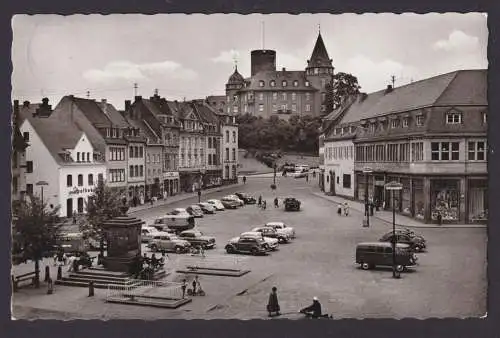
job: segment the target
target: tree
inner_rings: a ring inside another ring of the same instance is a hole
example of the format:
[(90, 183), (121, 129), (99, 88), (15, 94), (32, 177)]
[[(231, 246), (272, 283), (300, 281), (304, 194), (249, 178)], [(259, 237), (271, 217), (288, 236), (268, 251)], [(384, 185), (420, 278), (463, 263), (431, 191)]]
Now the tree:
[(328, 91), (327, 94), (326, 105), (330, 105), (331, 110), (326, 112), (330, 112), (339, 107), (344, 100), (353, 95), (358, 94), (361, 88), (358, 83), (358, 79), (354, 76), (350, 74), (341, 72), (334, 75), (331, 84), (329, 84), (330, 88), (331, 95), (330, 102), (328, 102)]
[(35, 262), (35, 286), (39, 288), (40, 276), (40, 270), (39, 261), (52, 254), (57, 240), (57, 236), (62, 225), (58, 216), (59, 207), (48, 209), (46, 203), (42, 202), (41, 199), (32, 195), (30, 199), (19, 201), (16, 205), (15, 215), (13, 217), (12, 246), (13, 264), (25, 263), (30, 260)]
[(93, 194), (89, 197), (87, 205), (87, 215), (86, 213), (87, 222), (81, 223), (80, 228), (84, 239), (92, 238), (99, 239), (100, 243), (100, 251), (102, 255), (104, 252), (104, 237), (101, 225), (106, 221), (115, 217), (122, 215), (122, 208), (125, 206), (121, 200), (119, 192), (113, 191), (110, 187), (106, 186), (103, 180), (99, 180), (96, 188)]

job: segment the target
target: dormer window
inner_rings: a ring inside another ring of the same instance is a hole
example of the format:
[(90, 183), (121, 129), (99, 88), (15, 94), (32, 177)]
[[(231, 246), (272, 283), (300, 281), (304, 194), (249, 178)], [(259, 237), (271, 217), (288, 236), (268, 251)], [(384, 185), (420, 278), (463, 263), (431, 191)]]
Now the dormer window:
[(270, 81), (270, 86), (273, 87), (277, 86), (276, 85), (276, 82), (273, 80)]
[(398, 127), (399, 125), (399, 121), (398, 119), (395, 119), (391, 120), (391, 128), (393, 129)]
[(282, 86), (285, 87), (287, 86), (287, 81), (285, 80), (283, 81), (282, 82)]
[(424, 117), (423, 115), (420, 115), (416, 116), (416, 125), (419, 126), (423, 126), (424, 122)]
[(108, 128), (106, 128), (106, 137), (108, 137), (109, 139), (110, 135), (110, 129)]
[(117, 131), (114, 127), (112, 130), (112, 137), (115, 138), (117, 137)]
[(294, 87), (298, 87), (298, 83), (299, 84), (297, 80), (295, 80), (294, 82), (293, 80), (293, 85)]
[(259, 87), (264, 87), (265, 86), (265, 82), (262, 80), (260, 80), (259, 83)]
[(308, 87), (310, 86), (310, 82), (309, 81), (305, 81), (305, 86)]
[(457, 112), (451, 112), (446, 114), (446, 124), (461, 124), (462, 122), (462, 114)]
[(375, 132), (376, 128), (376, 123), (371, 123), (369, 129), (370, 127), (370, 132), (373, 132), (371, 133)]
[(409, 118), (407, 117), (403, 119), (403, 127), (406, 127), (404, 128), (408, 127), (409, 123)]
[(482, 121), (483, 125), (486, 125), (487, 123), (487, 114), (486, 112), (482, 112)]

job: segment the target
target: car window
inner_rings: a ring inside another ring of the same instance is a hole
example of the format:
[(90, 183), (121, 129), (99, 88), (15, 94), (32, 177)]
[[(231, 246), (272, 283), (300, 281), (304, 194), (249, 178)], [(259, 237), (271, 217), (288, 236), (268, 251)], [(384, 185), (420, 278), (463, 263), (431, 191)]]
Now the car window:
[(392, 253), (392, 248), (390, 247), (385, 247), (384, 249), (384, 253)]

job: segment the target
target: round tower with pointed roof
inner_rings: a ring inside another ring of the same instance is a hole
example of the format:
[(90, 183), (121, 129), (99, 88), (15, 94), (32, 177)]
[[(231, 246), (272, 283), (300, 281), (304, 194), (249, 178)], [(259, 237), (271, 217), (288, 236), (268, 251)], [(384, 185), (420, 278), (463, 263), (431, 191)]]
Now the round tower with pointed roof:
[[(226, 105), (228, 110), (224, 113), (233, 113), (231, 112), (239, 113), (239, 100), (238, 91), (244, 87), (245, 80), (243, 76), (238, 72), (237, 65), (235, 65), (235, 69), (233, 73), (229, 78), (226, 84), (226, 92), (227, 100)], [(235, 112), (234, 106), (238, 107)]]

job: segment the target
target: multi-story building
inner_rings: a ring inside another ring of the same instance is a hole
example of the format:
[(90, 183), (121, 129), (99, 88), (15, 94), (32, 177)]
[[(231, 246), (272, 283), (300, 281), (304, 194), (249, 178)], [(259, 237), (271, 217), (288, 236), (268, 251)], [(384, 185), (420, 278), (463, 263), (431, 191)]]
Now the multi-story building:
[(253, 115), (265, 117), (276, 116), (287, 118), (293, 115), (305, 115), (320, 116), (325, 113), (326, 86), (332, 79), (334, 72), (332, 61), (329, 57), (321, 35), (319, 34), (310, 59), (305, 70), (288, 70), (283, 67), (281, 71), (276, 69), (276, 50), (255, 50), (251, 52), (251, 74), (250, 78), (244, 78), (238, 71), (236, 66), (234, 73), (230, 77), (226, 85), (226, 98), (225, 103), (218, 102), (218, 106), (224, 106), (227, 113), (242, 114), (248, 113)]
[(32, 105), (27, 101), (20, 110), (20, 115), (22, 119), (21, 131), (30, 145), (26, 153), (27, 164), (26, 191), (28, 195), (39, 194), (45, 203), (51, 208), (60, 207), (59, 212), (60, 217), (70, 217), (77, 213), (85, 213), (89, 195), (93, 194), (98, 181), (106, 178), (106, 169), (105, 165), (96, 154), (96, 149), (91, 138), (74, 123), (69, 120), (64, 120), (52, 115), (48, 116), (40, 114), (40, 109), (45, 108), (41, 105)]
[(12, 173), (11, 188), (11, 200), (13, 207), (17, 201), (23, 200), (26, 187), (26, 149), (29, 145), (29, 134), (21, 134), (20, 128), (21, 120), (19, 109), (19, 101), (15, 99), (13, 108), (12, 143), (11, 166)]
[[(179, 135), (180, 123), (172, 113), (166, 100), (155, 93), (149, 100), (137, 95), (134, 102), (125, 101), (125, 114), (129, 120), (139, 124), (148, 139), (148, 143), (146, 159), (146, 173), (148, 181), (159, 181), (159, 190), (158, 197), (163, 198), (177, 194), (179, 190), (178, 158), (179, 154)], [(159, 143), (158, 147), (156, 139)], [(156, 186), (155, 182), (152, 186)]]
[[(382, 206), (391, 207), (391, 198), (384, 188), (385, 183), (398, 180), (402, 185), (402, 190), (396, 193), (396, 211), (426, 222), (437, 222), (439, 214), (443, 222), (469, 223), (486, 221), (488, 212), (487, 133), (487, 70), (463, 70), (445, 74), (396, 88), (390, 88), (367, 95), (359, 95), (354, 102), (349, 102), (344, 117), (333, 129), (332, 134), (350, 132), (352, 127), (356, 126), (356, 135), (354, 139), (354, 198), (363, 200), (367, 189), (369, 199)], [(368, 175), (362, 171), (371, 171)]]

